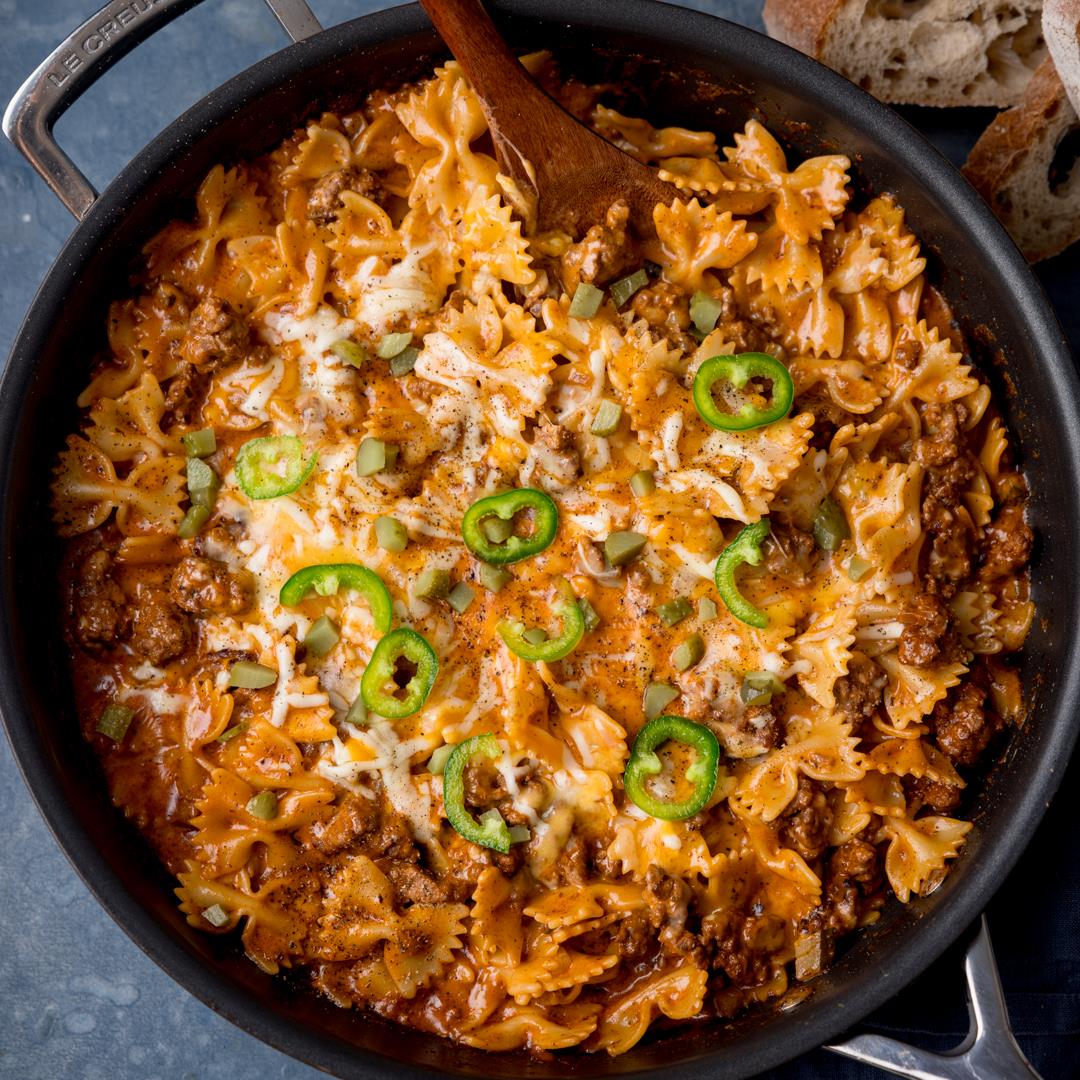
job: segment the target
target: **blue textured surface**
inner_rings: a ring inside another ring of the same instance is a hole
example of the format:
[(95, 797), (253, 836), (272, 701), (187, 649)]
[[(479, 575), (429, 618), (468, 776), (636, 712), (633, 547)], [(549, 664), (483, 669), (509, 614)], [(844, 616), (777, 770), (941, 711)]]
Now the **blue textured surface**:
[[(263, 1080), (273, 1077), (303, 1080), (321, 1075), (259, 1043), (218, 1017), (177, 986), (136, 948), (97, 906), (50, 837), (19, 777), (6, 742), (0, 739), (0, 1044), (0, 1076), (29, 1080)], [(1020, 865), (989, 907), (990, 924), (1019, 1042), (1046, 1078), (1076, 1077), (1080, 1038), (1080, 833), (1074, 792), (1080, 777), (1074, 764), (1059, 797)], [(212, 0), (165, 29), (112, 70), (58, 125), (60, 141), (99, 188), (155, 133), (221, 81), (282, 46), (284, 36), (259, 0)], [(72, 224), (67, 214), (6, 141), (0, 150), (0, 358), (6, 356), (22, 315)], [(875, 1028), (941, 1048), (955, 1043), (967, 1026), (959, 959), (954, 950), (873, 1019)], [(7, 102), (20, 80), (97, 4), (65, 0), (0, 0), (0, 102)], [(1070, 254), (1042, 266), (1039, 272), (1077, 348), (1080, 344), (1080, 255)], [(961, 160), (988, 115), (911, 110), (908, 115), (955, 160)], [(818, 1051), (773, 1074), (786, 1079), (864, 1078), (883, 1075)], [(686, 4), (760, 28), (760, 0), (687, 0)], [(314, 0), (313, 7), (326, 25), (388, 5), (369, 0)]]

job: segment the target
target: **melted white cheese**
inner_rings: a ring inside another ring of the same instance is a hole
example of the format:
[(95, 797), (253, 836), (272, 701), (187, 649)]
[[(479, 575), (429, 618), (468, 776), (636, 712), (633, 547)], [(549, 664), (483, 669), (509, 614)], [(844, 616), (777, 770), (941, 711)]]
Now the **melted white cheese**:
[(673, 412), (665, 420), (661, 429), (662, 457), (662, 464), (668, 471), (674, 471), (680, 469), (680, 456), (678, 450), (678, 444), (684, 425), (684, 419), (681, 412)]
[(434, 805), (430, 778), (412, 776), (411, 759), (418, 754), (429, 754), (438, 743), (422, 737), (404, 741), (399, 739), (392, 723), (383, 720), (365, 729), (345, 725), (353, 738), (364, 744), (375, 755), (371, 760), (354, 761), (346, 746), (339, 740), (334, 740), (331, 758), (324, 757), (317, 767), (320, 773), (333, 781), (355, 789), (362, 774), (375, 771), (381, 779), (386, 796), (394, 810), (408, 821), (414, 837), (422, 843), (433, 838), (434, 832), (432, 820)]
[(334, 344), (353, 335), (356, 329), (355, 321), (343, 318), (329, 305), (321, 305), (313, 314), (305, 318), (298, 318), (287, 312), (273, 311), (266, 314), (264, 320), (270, 341), (275, 344), (285, 341), (294, 341), (300, 343), (305, 355), (317, 359), (323, 359), (330, 355)]
[(270, 722), (276, 727), (282, 727), (287, 717), (289, 705), (289, 686), (295, 674), (295, 660), (292, 645), (287, 641), (282, 641), (277, 644), (275, 651), (278, 667), (278, 678), (275, 686), (271, 709)]
[(265, 364), (254, 366), (244, 365), (236, 371), (224, 374), (219, 379), (219, 386), (238, 402), (239, 411), (261, 422), (269, 422), (270, 418), (267, 412), (267, 406), (284, 379), (286, 362), (279, 356), (275, 356)]
[(185, 711), (189, 703), (188, 695), (173, 693), (162, 687), (140, 687), (123, 691), (119, 696), (123, 702), (133, 701), (136, 705), (143, 704), (157, 715), (179, 715)]
[(355, 299), (353, 310), (357, 322), (364, 324), (375, 334), (385, 334), (404, 316), (410, 321), (421, 314), (436, 312), (442, 301), (441, 292), (421, 262), (428, 251), (416, 249), (407, 253), (404, 258), (382, 275), (374, 273), (380, 261), (373, 256), (361, 263), (349, 285), (350, 293)]

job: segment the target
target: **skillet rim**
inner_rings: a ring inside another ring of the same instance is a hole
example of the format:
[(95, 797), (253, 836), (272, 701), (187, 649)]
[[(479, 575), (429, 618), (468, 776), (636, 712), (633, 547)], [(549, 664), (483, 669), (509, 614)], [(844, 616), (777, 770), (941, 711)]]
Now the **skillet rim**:
[[(703, 12), (644, 0), (623, 0), (617, 5), (595, 0), (495, 0), (494, 10), (547, 24), (584, 24), (699, 49), (713, 36), (725, 36), (725, 50), (756, 56), (769, 73), (768, 84), (792, 92), (815, 88), (815, 105), (833, 111), (845, 127), (891, 145), (894, 157), (919, 170), (924, 184), (976, 253), (987, 257), (1043, 361), (1042, 372), (1063, 422), (1058, 434), (1074, 468), (1068, 480), (1075, 494), (1080, 487), (1080, 385), (1066, 339), (1034, 275), (998, 221), (952, 165), (899, 115), (819, 63), (753, 30)], [(1057, 712), (1039, 717), (1049, 730), (1035, 761), (1037, 779), (1014, 799), (1012, 817), (967, 870), (965, 878), (927, 922), (908, 930), (908, 944), (887, 972), (858, 969), (834, 1001), (809, 1001), (783, 1017), (784, 1029), (765, 1024), (731, 1044), (683, 1058), (677, 1063), (691, 1077), (746, 1076), (775, 1066), (837, 1036), (890, 998), (940, 955), (974, 919), (1018, 859), (1060, 781), (1077, 732), (1065, 703), (1080, 696), (1080, 635), (1064, 643)], [(19, 408), (35, 375), (36, 358), (69, 285), (98, 245), (148, 183), (205, 132), (227, 122), (232, 112), (300, 70), (325, 66), (344, 53), (431, 30), (418, 4), (411, 4), (365, 15), (280, 50), (222, 84), (164, 129), (117, 175), (69, 237), (39, 289), (18, 332), (0, 386), (0, 544), (8, 537), (14, 437)], [(323, 1070), (350, 1077), (424, 1077), (430, 1072), (371, 1050), (317, 1034), (277, 1012), (266, 1010), (244, 989), (205, 967), (130, 893), (95, 846), (69, 803), (21, 700), (10, 618), (0, 618), (0, 708), (16, 762), (34, 801), (68, 860), (105, 910), (152, 960), (197, 999), (261, 1041)], [(3, 614), (11, 602), (12, 555), (5, 544), (0, 565)], [(659, 1078), (666, 1069), (624, 1069), (622, 1075)], [(491, 1063), (514, 1060), (499, 1054)]]

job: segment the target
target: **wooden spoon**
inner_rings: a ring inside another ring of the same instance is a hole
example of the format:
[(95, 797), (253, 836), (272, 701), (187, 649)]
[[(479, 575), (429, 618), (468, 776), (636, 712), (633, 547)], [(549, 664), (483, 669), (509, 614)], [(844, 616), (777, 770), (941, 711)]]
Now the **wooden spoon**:
[(653, 209), (657, 203), (669, 205), (681, 196), (677, 188), (660, 180), (653, 171), (584, 126), (541, 89), (515, 57), (497, 31), (480, 0), (420, 0), (432, 22), (460, 64), (482, 106), (494, 143), (500, 167), (536, 205), (536, 226), (540, 231), (558, 228), (576, 237), (601, 220), (614, 200), (622, 198), (629, 204), (631, 228), (644, 239), (654, 238)]

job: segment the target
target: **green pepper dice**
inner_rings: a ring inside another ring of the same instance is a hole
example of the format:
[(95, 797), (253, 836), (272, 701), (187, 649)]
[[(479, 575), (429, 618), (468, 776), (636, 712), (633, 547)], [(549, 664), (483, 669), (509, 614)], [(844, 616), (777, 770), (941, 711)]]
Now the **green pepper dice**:
[(501, 756), (502, 751), (494, 735), (487, 733), (469, 738), (455, 747), (446, 762), (443, 772), (443, 799), (446, 816), (453, 828), (468, 841), (504, 854), (509, 852), (511, 839), (507, 825), (497, 812), (479, 821), (465, 807), (464, 770), (473, 760), (483, 758), (494, 760)]
[(215, 452), (217, 448), (215, 431), (211, 428), (206, 428), (186, 433), (181, 436), (181, 442), (190, 457), (201, 458), (209, 456)]
[(774, 696), (786, 692), (786, 684), (774, 673), (765, 671), (752, 671), (746, 673), (740, 691), (740, 698), (744, 705), (751, 706), (768, 704)]
[(603, 301), (604, 294), (602, 290), (589, 283), (583, 282), (578, 284), (568, 310), (570, 316), (576, 318), (591, 318), (595, 315)]
[[(410, 628), (400, 627), (381, 638), (361, 679), (361, 697), (368, 711), (389, 719), (403, 719), (416, 713), (424, 704), (436, 679), (439, 665), (435, 653), (424, 637)], [(398, 696), (395, 678), (398, 660), (406, 660), (415, 670), (404, 689), (403, 696)]]
[(341, 587), (359, 592), (369, 604), (376, 628), (381, 634), (389, 631), (392, 619), (392, 601), (388, 590), (379, 576), (369, 569), (359, 564), (341, 563), (337, 564), (319, 564), (303, 568), (292, 575), (281, 588), (279, 599), (281, 604), (288, 607), (296, 606), (312, 591), (323, 597), (336, 594)]
[(520, 621), (504, 619), (499, 622), (496, 628), (500, 636), (512, 652), (523, 659), (532, 662), (554, 662), (567, 656), (580, 642), (585, 632), (586, 617), (568, 582), (560, 578), (556, 586), (557, 594), (553, 609), (554, 614), (561, 620), (561, 629), (557, 636), (540, 639), (523, 625)]
[(107, 706), (102, 712), (95, 730), (116, 742), (122, 742), (135, 714), (134, 710), (128, 706), (114, 703)]
[(761, 547), (770, 530), (768, 518), (764, 518), (743, 528), (728, 547), (722, 552), (716, 564), (714, 575), (716, 587), (728, 610), (741, 621), (757, 628), (765, 628), (769, 622), (768, 615), (748, 601), (740, 592), (735, 580), (735, 572), (741, 564), (758, 565), (764, 556)]
[[(740, 431), (761, 427), (782, 419), (790, 411), (794, 396), (794, 385), (787, 368), (777, 359), (767, 354), (752, 352), (735, 355), (715, 356), (704, 361), (698, 369), (693, 386), (693, 397), (696, 408), (703, 419), (712, 426), (721, 430)], [(725, 412), (718, 405), (713, 395), (713, 386), (724, 380), (740, 391), (752, 377), (766, 379), (771, 383), (771, 401), (763, 409), (747, 402), (736, 412)]]
[(209, 519), (212, 511), (204, 505), (192, 505), (187, 511), (177, 529), (177, 535), (179, 539), (186, 540), (193, 539), (200, 531)]
[(827, 496), (819, 505), (815, 513), (812, 526), (813, 536), (818, 547), (827, 552), (835, 552), (851, 536), (850, 527), (842, 509), (832, 497)]
[(297, 490), (311, 474), (317, 462), (317, 455), (313, 454), (305, 463), (302, 441), (296, 436), (271, 436), (251, 440), (241, 447), (235, 462), (235, 474), (240, 488), (250, 499), (261, 500), (287, 495)]
[[(707, 726), (676, 716), (664, 715), (649, 721), (641, 730), (635, 740), (623, 777), (624, 791), (637, 806), (652, 817), (667, 820), (681, 820), (696, 814), (706, 806), (716, 786), (719, 766), (719, 744), (715, 735)], [(662, 772), (662, 764), (655, 750), (670, 740), (690, 747), (697, 752), (697, 757), (686, 773), (686, 779), (693, 786), (691, 795), (683, 800), (658, 798), (647, 789), (647, 782)]]
[[(532, 488), (522, 488), (480, 499), (467, 510), (463, 518), (461, 528), (463, 538), (470, 551), (480, 560), (492, 565), (507, 565), (535, 555), (547, 548), (553, 541), (558, 527), (559, 517), (556, 505), (547, 494)], [(524, 537), (512, 534), (503, 542), (492, 541), (483, 523), (496, 519), (510, 523), (518, 513), (529, 510), (533, 512), (532, 533)]]

